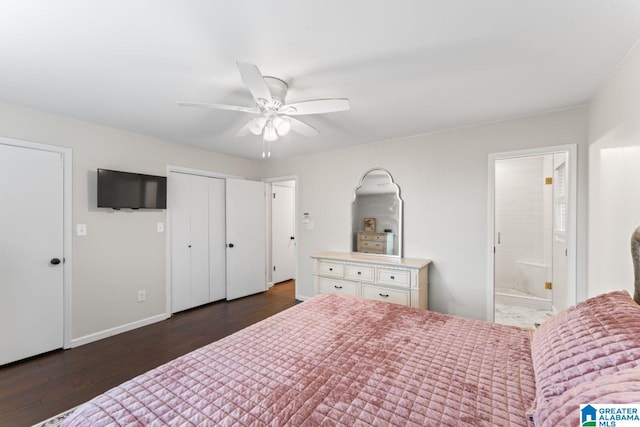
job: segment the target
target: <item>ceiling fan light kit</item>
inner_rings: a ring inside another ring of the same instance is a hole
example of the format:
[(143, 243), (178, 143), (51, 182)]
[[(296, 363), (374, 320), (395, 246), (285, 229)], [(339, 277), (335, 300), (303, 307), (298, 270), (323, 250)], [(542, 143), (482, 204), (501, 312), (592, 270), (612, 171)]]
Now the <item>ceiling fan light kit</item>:
[(236, 111), (261, 115), (252, 119), (238, 131), (237, 136), (244, 136), (249, 134), (262, 135), (263, 139), (263, 150), (262, 157), (270, 157), (270, 143), (287, 134), (292, 130), (305, 136), (311, 137), (319, 134), (318, 130), (303, 122), (290, 116), (329, 113), (350, 110), (350, 101), (345, 98), (308, 100), (286, 105), (285, 101), (288, 90), (288, 84), (280, 79), (263, 75), (255, 65), (241, 62), (236, 62), (237, 66), (245, 84), (254, 99), (255, 104), (253, 108), (248, 107), (196, 102), (177, 102), (178, 105), (183, 106)]
[(276, 129), (274, 126), (272, 121), (267, 121), (267, 123), (264, 128), (263, 133), (263, 137), (265, 141), (270, 142), (277, 140), (278, 136)]
[(272, 122), (279, 136), (284, 136), (290, 131), (291, 127), (291, 118), (284, 116), (276, 116)]

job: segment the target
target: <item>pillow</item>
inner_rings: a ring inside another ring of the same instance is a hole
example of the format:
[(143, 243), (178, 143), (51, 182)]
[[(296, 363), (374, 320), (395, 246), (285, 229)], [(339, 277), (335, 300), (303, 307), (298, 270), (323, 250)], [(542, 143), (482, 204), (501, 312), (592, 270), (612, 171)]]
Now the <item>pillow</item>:
[(564, 425), (579, 426), (581, 422), (579, 409), (581, 404), (626, 404), (640, 402), (640, 367), (620, 371), (610, 375), (603, 375), (592, 381), (585, 382), (576, 386), (565, 393), (552, 399), (545, 405), (536, 409), (534, 416), (535, 425), (545, 427)]
[(633, 300), (626, 291), (617, 291), (598, 296), (587, 300), (559, 313), (553, 318), (542, 324), (534, 333), (531, 346), (536, 386), (536, 408), (543, 408), (547, 402), (582, 383), (595, 380), (601, 376), (611, 374), (624, 369), (640, 366), (640, 307)]

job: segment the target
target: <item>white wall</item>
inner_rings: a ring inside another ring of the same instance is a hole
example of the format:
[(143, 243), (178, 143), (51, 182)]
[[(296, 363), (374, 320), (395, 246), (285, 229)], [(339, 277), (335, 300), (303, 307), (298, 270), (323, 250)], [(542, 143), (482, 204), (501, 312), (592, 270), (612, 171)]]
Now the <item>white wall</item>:
[(633, 293), (633, 270), (630, 253), (630, 238), (633, 231), (640, 223), (640, 77), (640, 43), (637, 43), (591, 103), (589, 110), (589, 266), (589, 296), (617, 289), (625, 289)]
[[(488, 155), (492, 153), (566, 144), (578, 144), (578, 283), (586, 283), (586, 194), (587, 108), (577, 108), (428, 135), (421, 135), (364, 146), (280, 160), (273, 160), (266, 164), (268, 176), (298, 175), (299, 213), (309, 212), (315, 229), (307, 229), (298, 217), (298, 293), (304, 296), (314, 296), (311, 254), (323, 251), (350, 251), (350, 213), (353, 191), (363, 172), (372, 167), (382, 167), (389, 170), (401, 188), (401, 195), (404, 200), (404, 244), (406, 257), (433, 259), (429, 274), (429, 309), (476, 318), (486, 318), (487, 264), (487, 193)], [(579, 290), (578, 297), (585, 293)]]
[[(165, 221), (165, 210), (116, 211), (96, 208), (96, 168), (105, 168), (159, 175), (166, 175), (165, 164), (188, 167), (255, 178), (262, 177), (262, 164), (209, 152), (85, 122), (0, 102), (0, 136), (73, 148), (73, 224), (87, 224), (88, 233), (86, 237), (73, 236), (72, 338), (81, 342), (106, 330), (156, 317), (165, 313), (165, 234), (156, 232), (156, 223)], [(147, 290), (147, 302), (137, 303), (137, 290)]]
[[(579, 160), (578, 181), (578, 283), (586, 283), (586, 171), (587, 111), (584, 107), (428, 135), (422, 135), (364, 146), (269, 162), (253, 162), (187, 147), (114, 129), (0, 102), (0, 136), (73, 148), (73, 223), (88, 224), (87, 237), (73, 237), (72, 337), (79, 341), (94, 334), (161, 315), (165, 310), (165, 235), (156, 232), (156, 223), (165, 221), (165, 211), (116, 212), (96, 208), (95, 171), (98, 167), (163, 175), (168, 164), (257, 178), (268, 176), (298, 176), (299, 213), (309, 212), (316, 228), (309, 230), (298, 220), (298, 294), (309, 297), (314, 295), (310, 254), (327, 250), (350, 251), (350, 213), (353, 191), (364, 171), (376, 166), (388, 169), (401, 187), (404, 203), (405, 257), (431, 258), (434, 262), (430, 270), (430, 309), (483, 319), (486, 311), (487, 177), (488, 154), (537, 147), (577, 143)], [(147, 302), (135, 302), (139, 289), (147, 289)], [(579, 297), (587, 292), (578, 290)]]

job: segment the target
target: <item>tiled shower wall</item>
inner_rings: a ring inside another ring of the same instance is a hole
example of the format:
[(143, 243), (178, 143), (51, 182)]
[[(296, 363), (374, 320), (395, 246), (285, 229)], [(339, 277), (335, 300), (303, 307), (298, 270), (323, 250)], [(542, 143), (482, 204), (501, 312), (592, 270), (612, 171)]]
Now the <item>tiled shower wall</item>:
[(551, 188), (545, 184), (545, 178), (553, 175), (552, 155), (500, 160), (496, 162), (495, 215), (496, 246), (495, 269), (496, 288), (516, 289), (534, 295), (542, 296), (540, 290), (544, 290), (544, 280), (539, 284), (539, 278), (529, 278), (517, 267), (517, 263), (525, 263), (529, 265), (538, 265), (542, 268), (548, 268), (551, 264), (550, 259), (551, 253), (552, 199)]

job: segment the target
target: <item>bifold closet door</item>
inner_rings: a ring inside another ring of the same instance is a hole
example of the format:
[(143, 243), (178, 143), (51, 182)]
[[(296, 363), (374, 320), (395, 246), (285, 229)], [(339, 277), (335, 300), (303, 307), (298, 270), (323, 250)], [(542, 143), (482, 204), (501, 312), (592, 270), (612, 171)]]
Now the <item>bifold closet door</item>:
[(171, 221), (171, 270), (172, 312), (176, 312), (207, 303), (225, 297), (224, 210), (224, 180), (196, 175), (172, 172), (170, 176), (169, 189), (169, 198)]
[(190, 294), (190, 307), (198, 306), (209, 302), (209, 228), (208, 224), (209, 212), (209, 195), (208, 182), (209, 178), (205, 177), (192, 175), (190, 179), (190, 235), (188, 247), (190, 254), (191, 267)]
[(209, 178), (208, 186), (209, 196), (209, 285), (209, 301), (215, 301), (226, 298), (226, 255), (225, 251), (226, 235), (225, 216), (226, 212), (225, 205), (225, 180), (217, 178)]

